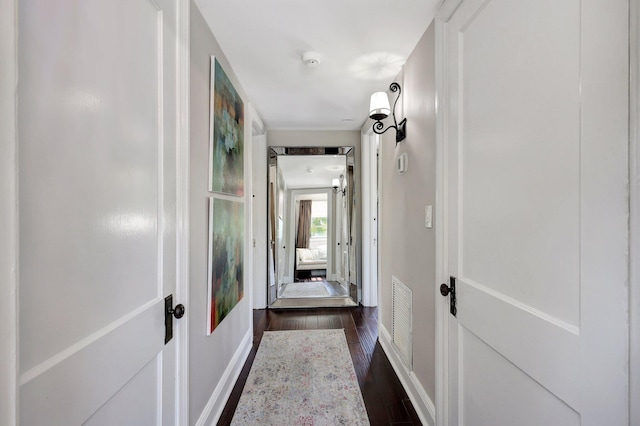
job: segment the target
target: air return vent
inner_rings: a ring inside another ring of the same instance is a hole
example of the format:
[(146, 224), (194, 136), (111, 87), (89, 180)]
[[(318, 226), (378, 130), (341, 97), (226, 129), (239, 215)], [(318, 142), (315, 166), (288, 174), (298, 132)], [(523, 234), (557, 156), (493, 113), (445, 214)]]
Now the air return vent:
[(395, 277), (392, 276), (392, 340), (407, 366), (412, 370), (412, 291), (408, 287)]

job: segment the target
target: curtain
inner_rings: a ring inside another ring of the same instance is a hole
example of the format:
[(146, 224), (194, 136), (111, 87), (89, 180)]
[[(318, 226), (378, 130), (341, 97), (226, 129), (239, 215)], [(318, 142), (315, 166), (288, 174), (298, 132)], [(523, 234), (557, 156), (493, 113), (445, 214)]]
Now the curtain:
[(309, 246), (311, 230), (311, 208), (312, 200), (300, 200), (300, 206), (299, 213), (297, 234), (296, 241), (296, 248), (308, 248)]

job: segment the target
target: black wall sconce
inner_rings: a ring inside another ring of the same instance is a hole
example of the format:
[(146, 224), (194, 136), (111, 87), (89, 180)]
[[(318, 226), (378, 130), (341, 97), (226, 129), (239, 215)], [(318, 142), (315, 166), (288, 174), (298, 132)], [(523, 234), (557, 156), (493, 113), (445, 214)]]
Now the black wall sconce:
[(396, 104), (401, 95), (401, 88), (399, 84), (395, 82), (392, 82), (389, 88), (392, 92), (398, 92), (393, 108), (393, 117), (394, 125), (391, 125), (383, 130), (384, 126), (381, 120), (387, 118), (391, 112), (388, 97), (386, 92), (376, 92), (371, 96), (370, 107), (370, 118), (377, 120), (373, 125), (373, 131), (378, 134), (382, 134), (391, 128), (396, 129), (396, 144), (405, 139), (406, 135), (406, 117), (397, 124), (395, 113)]

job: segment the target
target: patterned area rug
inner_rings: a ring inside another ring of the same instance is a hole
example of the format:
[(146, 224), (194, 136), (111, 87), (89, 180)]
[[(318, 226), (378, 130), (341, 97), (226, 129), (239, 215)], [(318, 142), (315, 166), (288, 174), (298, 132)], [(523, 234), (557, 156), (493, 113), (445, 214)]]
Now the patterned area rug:
[(236, 425), (290, 425), (309, 426), (332, 425), (370, 425), (343, 330), (305, 330), (301, 331), (265, 331), (231, 424)]
[(285, 289), (280, 297), (287, 298), (321, 297), (325, 297), (329, 296), (329, 293), (322, 281), (317, 282), (313, 281), (311, 282), (298, 282), (286, 284)]

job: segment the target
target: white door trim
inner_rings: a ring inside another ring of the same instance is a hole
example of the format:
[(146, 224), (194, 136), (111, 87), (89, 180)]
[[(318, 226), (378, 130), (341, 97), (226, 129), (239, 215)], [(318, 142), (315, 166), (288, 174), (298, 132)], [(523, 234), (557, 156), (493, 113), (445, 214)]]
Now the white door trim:
[(378, 216), (376, 199), (378, 191), (377, 182), (377, 155), (376, 148), (380, 138), (379, 135), (374, 134), (370, 125), (362, 128), (361, 140), (362, 188), (362, 302), (363, 306), (378, 306), (378, 251), (377, 230)]
[(176, 378), (175, 425), (188, 424), (189, 420), (189, 328), (190, 308), (188, 304), (189, 296), (189, 238), (190, 226), (189, 222), (190, 212), (190, 111), (189, 107), (190, 99), (190, 2), (186, 0), (180, 0), (177, 10), (178, 15), (177, 58), (177, 78), (178, 82), (177, 104), (178, 108), (177, 131), (177, 158), (176, 171), (177, 175), (176, 242), (177, 267), (176, 288), (176, 303), (183, 303), (186, 307), (186, 315), (174, 323), (177, 329), (176, 338)]
[[(297, 231), (296, 197), (300, 195), (315, 194), (320, 194), (322, 193), (327, 195), (327, 211), (330, 216), (333, 211), (334, 198), (331, 188), (317, 188), (313, 189), (291, 189), (289, 203), (289, 237), (286, 244), (290, 246), (287, 255), (289, 259), (289, 266), (287, 269), (287, 275), (284, 282), (289, 283), (295, 281), (295, 258), (296, 254), (295, 245)], [(327, 279), (330, 279), (329, 275), (329, 271), (333, 271), (333, 259), (336, 250), (335, 241), (335, 220), (329, 222), (327, 233), (327, 247), (333, 247), (331, 256), (327, 251)]]
[(17, 327), (17, 299), (18, 233), (17, 174), (17, 66), (17, 0), (1, 0), (0, 8), (3, 12), (0, 16), (0, 123), (0, 198), (0, 242), (0, 280), (3, 290), (0, 294), (0, 375), (0, 424), (18, 424), (17, 411), (17, 384), (18, 362)]
[[(252, 205), (250, 224), (251, 233), (250, 244), (252, 255), (260, 254), (259, 258), (252, 258), (253, 268), (251, 290), (252, 309), (264, 309), (267, 305), (267, 297), (268, 285), (267, 274), (263, 277), (257, 276), (262, 268), (267, 271), (267, 224), (268, 214), (266, 201), (267, 197), (267, 184), (263, 181), (267, 178), (267, 154), (266, 131), (263, 123), (250, 101), (249, 106), (252, 127), (251, 140), (251, 146), (252, 158), (250, 164), (252, 164), (252, 174), (264, 172), (263, 177), (253, 176), (251, 192), (247, 201)], [(253, 180), (259, 178), (263, 180), (262, 184), (254, 185)], [(264, 261), (263, 267), (257, 269), (256, 264)]]
[(448, 245), (446, 232), (448, 216), (444, 201), (447, 194), (445, 179), (447, 172), (447, 153), (445, 148), (446, 132), (446, 115), (448, 100), (446, 73), (446, 25), (463, 0), (446, 0), (441, 7), (435, 19), (436, 109), (436, 200), (434, 213), (436, 246), (435, 276), (436, 284), (434, 291), (436, 295), (436, 357), (436, 394), (435, 398), (436, 412), (436, 426), (445, 426), (449, 424), (449, 370), (448, 366), (449, 350), (448, 318), (449, 312), (448, 298), (442, 297), (439, 292), (439, 284), (448, 282), (445, 273), (447, 261)]
[(253, 146), (254, 110), (251, 102), (247, 102), (247, 106), (248, 114), (245, 114), (244, 132), (245, 136), (244, 159), (244, 195), (242, 199), (244, 207), (244, 257), (245, 261), (244, 282), (243, 286), (245, 294), (248, 298), (249, 308), (247, 312), (249, 328), (253, 331), (253, 303), (254, 294), (252, 284), (254, 273), (254, 252), (252, 244), (253, 234), (252, 224), (253, 212), (252, 193), (253, 195), (253, 167), (245, 165), (252, 165), (253, 157)]
[(630, 335), (630, 377), (629, 414), (630, 424), (640, 424), (640, 262), (638, 258), (640, 251), (640, 130), (640, 7), (640, 0), (631, 0), (630, 5), (630, 105), (630, 224), (630, 292), (629, 297)]

